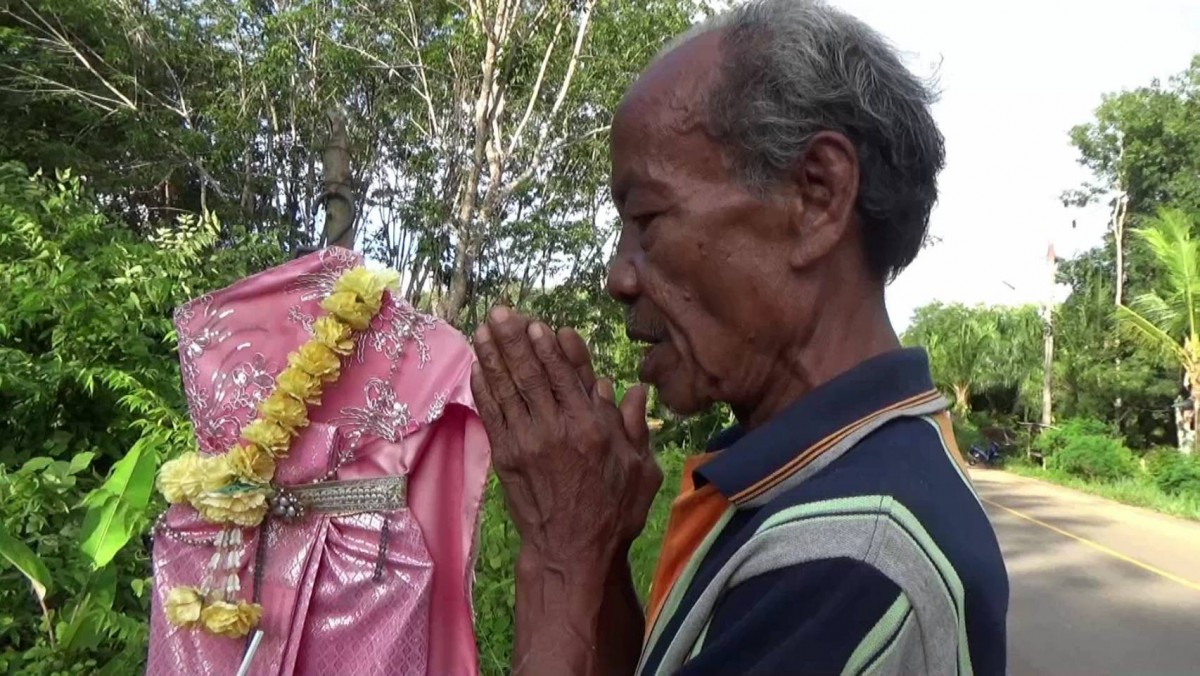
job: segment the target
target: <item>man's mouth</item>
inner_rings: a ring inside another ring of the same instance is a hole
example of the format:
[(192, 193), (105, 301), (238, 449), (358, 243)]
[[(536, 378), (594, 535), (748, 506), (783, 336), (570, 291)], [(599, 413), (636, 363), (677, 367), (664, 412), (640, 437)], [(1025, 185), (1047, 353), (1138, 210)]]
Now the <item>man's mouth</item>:
[(628, 339), (634, 342), (652, 346), (664, 341), (662, 337), (650, 332), (634, 328), (627, 328), (626, 333)]

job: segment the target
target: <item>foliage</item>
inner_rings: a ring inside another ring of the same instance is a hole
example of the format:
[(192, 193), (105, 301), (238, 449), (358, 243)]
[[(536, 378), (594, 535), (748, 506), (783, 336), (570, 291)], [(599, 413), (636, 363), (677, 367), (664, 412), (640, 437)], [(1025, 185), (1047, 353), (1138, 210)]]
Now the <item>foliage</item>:
[(1184, 454), (1175, 449), (1162, 449), (1146, 455), (1146, 470), (1150, 478), (1159, 489), (1170, 495), (1189, 495), (1200, 498), (1200, 457)]
[(97, 572), (79, 550), (81, 531), (78, 496), (97, 487), (102, 478), (90, 469), (91, 453), (81, 453), (68, 461), (36, 457), (11, 474), (0, 467), (0, 526), (31, 545), (40, 564), (50, 572), (53, 584), (42, 612), (26, 584), (22, 584), (16, 569), (0, 568), (0, 629), (7, 639), (0, 651), (0, 671), (16, 674), (95, 674), (105, 668), (115, 674), (134, 672), (144, 658), (149, 602), (148, 560), (140, 542), (120, 552), (115, 561)]
[(1154, 290), (1136, 296), (1129, 305), (1118, 305), (1116, 312), (1119, 328), (1147, 356), (1161, 360), (1182, 370), (1191, 385), (1194, 412), (1200, 412), (1200, 363), (1200, 249), (1200, 241), (1193, 236), (1193, 224), (1189, 215), (1177, 209), (1164, 209), (1138, 234), (1152, 253), (1161, 277)]
[[(595, 350), (597, 371), (631, 384), (640, 349), (622, 335), (620, 308), (604, 296), (603, 276), (615, 226), (607, 205), (605, 132), (624, 87), (665, 40), (708, 4), (697, 0), (466, 1), (300, 0), (280, 4), (242, 0), (13, 0), (0, 6), (0, 216), (0, 624), (0, 673), (135, 673), (144, 655), (149, 604), (148, 518), (163, 507), (148, 489), (157, 464), (193, 444), (179, 380), (171, 311), (178, 303), (270, 265), (317, 236), (324, 186), (319, 175), (331, 114), (347, 121), (363, 250), (404, 272), (408, 299), (465, 326), (497, 301), (530, 310), (553, 325), (578, 326)], [(1074, 294), (1056, 315), (1055, 397), (1060, 417), (1093, 417), (1105, 423), (1070, 421), (1043, 434), (1058, 480), (1107, 477), (1090, 485), (1160, 509), (1200, 515), (1194, 461), (1153, 453), (1142, 475), (1117, 437), (1140, 449), (1171, 440), (1170, 408), (1180, 374), (1116, 331), (1112, 310), (1116, 264), (1112, 242), (1062, 265)], [(1194, 230), (1200, 210), (1200, 58), (1172, 81), (1106, 97), (1093, 122), (1073, 130), (1072, 139), (1095, 180), (1070, 200), (1128, 200), (1131, 227), (1146, 226), (1164, 206)], [(1040, 320), (1034, 310), (933, 305), (920, 311), (904, 342), (929, 347), (938, 385), (954, 395), (960, 412), (973, 408), (996, 418), (1035, 411), (1042, 366)], [(487, 498), (478, 566), (477, 613), (481, 659), (488, 674), (506, 672), (511, 641), (515, 536), (493, 484)], [(731, 418), (726, 409), (681, 421), (651, 401), (667, 480), (631, 557), (638, 590), (646, 590), (682, 462)], [(1177, 280), (1148, 247), (1134, 250), (1125, 264), (1133, 298), (1158, 297), (1170, 307)], [(1174, 327), (1150, 318), (1161, 305), (1143, 305), (1141, 317), (1185, 343)], [(979, 423), (960, 416), (955, 429), (965, 440), (982, 433)]]
[(1200, 496), (1181, 494), (1172, 495), (1163, 492), (1145, 474), (1137, 474), (1114, 481), (1093, 481), (1022, 463), (1011, 463), (1005, 465), (1005, 470), (1016, 474), (1046, 481), (1122, 503), (1150, 509), (1169, 515), (1200, 521)]
[(1104, 421), (1086, 418), (1073, 418), (1053, 427), (1043, 430), (1033, 443), (1033, 447), (1046, 458), (1052, 457), (1075, 440), (1082, 437), (1101, 436), (1110, 436), (1113, 432), (1112, 426)]
[(1165, 83), (1155, 79), (1149, 86), (1104, 96), (1092, 122), (1075, 127), (1070, 133), (1071, 141), (1079, 151), (1081, 164), (1093, 172), (1093, 180), (1064, 197), (1069, 201), (1086, 203), (1112, 196), (1114, 190), (1128, 193), (1134, 226), (1141, 226), (1140, 218), (1150, 218), (1162, 206), (1173, 206), (1194, 212), (1200, 211), (1200, 55), (1196, 55), (1188, 68)]
[(1178, 392), (1177, 372), (1161, 364), (1160, 360), (1139, 350), (1129, 341), (1123, 341), (1117, 333), (1113, 309), (1111, 257), (1102, 250), (1094, 250), (1062, 265), (1059, 280), (1072, 286), (1073, 293), (1059, 309), (1055, 318), (1055, 365), (1053, 399), (1056, 418), (1089, 417), (1112, 421), (1133, 448), (1146, 448), (1174, 441), (1174, 421), (1170, 403)]
[[(969, 307), (959, 304), (934, 303), (917, 309), (910, 326), (903, 338), (905, 345), (922, 345), (929, 353), (934, 382), (953, 396), (955, 411), (961, 416), (970, 410), (972, 396), (987, 388), (1010, 387), (1018, 391), (1027, 388), (1032, 380), (1037, 380), (1040, 393), (1041, 351), (1041, 324), (1035, 308)], [(1015, 407), (1020, 405), (1020, 397), (1013, 401)]]
[(0, 289), (0, 369), (0, 507), (0, 524), (12, 537), (27, 544), (52, 579), (44, 613), (19, 570), (30, 570), (30, 564), (0, 570), (0, 623), (12, 638), (0, 656), (14, 674), (53, 671), (127, 673), (144, 655), (148, 560), (144, 539), (150, 515), (163, 507), (150, 497), (158, 462), (191, 446), (192, 436), (180, 386), (170, 311), (180, 302), (277, 261), (277, 249), (259, 237), (243, 236), (237, 249), (218, 247), (215, 219), (186, 217), (144, 239), (100, 211), (80, 179), (62, 171), (54, 180), (30, 175), (17, 164), (0, 165)]
[[(1074, 128), (1070, 134), (1082, 164), (1094, 174), (1088, 183), (1063, 195), (1065, 204), (1109, 203), (1113, 208), (1113, 229), (1103, 245), (1060, 263), (1058, 281), (1070, 285), (1072, 295), (1053, 313), (1054, 353), (1051, 394), (1055, 419), (1085, 417), (1111, 421), (1131, 446), (1143, 449), (1175, 441), (1174, 400), (1180, 392), (1180, 370), (1190, 352), (1183, 327), (1189, 322), (1195, 262), (1193, 238), (1200, 217), (1200, 59), (1198, 55), (1185, 71), (1165, 82), (1104, 96), (1093, 121)], [(959, 413), (969, 408), (999, 414), (1015, 412), (1030, 420), (1040, 408), (1043, 360), (1032, 318), (1008, 338), (996, 331), (999, 340), (988, 340), (999, 316), (1021, 312), (999, 308), (970, 308), (934, 304), (918, 310), (904, 342), (929, 348), (937, 384), (954, 395)], [(1119, 311), (1124, 321), (1118, 322), (1113, 310), (1120, 268), (1131, 309)], [(1126, 251), (1124, 239), (1117, 241), (1116, 224), (1122, 232), (1138, 228), (1146, 245)]]
[[(499, 2), (165, 0), (148, 5), (118, 0), (14, 0), (0, 6), (0, 211), (0, 434), (4, 529), (29, 552), (4, 539), (0, 559), (0, 620), (6, 638), (0, 672), (131, 673), (144, 654), (148, 518), (163, 507), (149, 489), (157, 464), (193, 444), (179, 380), (171, 311), (178, 303), (270, 265), (315, 238), (322, 196), (321, 163), (332, 116), (347, 122), (362, 247), (368, 255), (405, 272), (406, 296), (423, 309), (435, 308), (458, 325), (473, 324), (489, 305), (502, 300), (583, 332), (595, 350), (597, 371), (629, 384), (640, 351), (622, 335), (620, 308), (604, 297), (602, 280), (615, 226), (607, 207), (607, 125), (624, 88), (667, 38), (683, 29), (701, 6), (692, 0)], [(511, 536), (492, 497), (481, 558), (481, 617), (502, 622), (509, 587), (499, 567), (512, 560)], [(665, 439), (695, 441), (728, 419), (722, 410), (698, 423), (673, 420), (654, 402)], [(505, 664), (511, 627), (497, 626), (485, 646), (484, 661)], [(50, 576), (44, 614), (29, 580)], [(654, 543), (635, 548), (641, 585)], [(60, 180), (32, 179), (11, 158)]]
[(669, 36), (679, 33), (703, 7), (699, 0), (576, 1), (318, 0), (266, 3), (249, 0), (163, 0), (150, 5), (124, 0), (12, 0), (0, 6), (0, 86), (6, 105), (0, 115), (0, 160), (11, 158), (48, 171), (72, 166), (88, 175), (106, 208), (142, 233), (172, 222), (177, 212), (213, 211), (224, 221), (275, 233), (277, 244), (290, 251), (315, 241), (326, 187), (320, 175), (333, 115), (346, 122), (362, 249), (407, 275), (406, 295), (417, 306), (436, 309), (455, 324), (474, 321), (465, 314), (510, 292), (520, 304), (531, 290), (568, 282), (577, 287), (605, 262), (614, 224), (607, 212), (607, 127), (624, 88)]
[(1110, 437), (1097, 434), (1083, 434), (1068, 438), (1065, 444), (1046, 457), (1046, 465), (1048, 469), (1090, 480), (1114, 480), (1130, 476), (1134, 473), (1137, 467), (1136, 460), (1131, 451), (1118, 441)]
[(1200, 241), (1193, 237), (1194, 226), (1189, 215), (1179, 209), (1164, 209), (1138, 233), (1155, 260), (1162, 277), (1156, 289), (1139, 295), (1132, 300), (1129, 306), (1119, 306), (1117, 312), (1120, 326), (1131, 340), (1138, 341), (1145, 351), (1188, 369), (1200, 367), (1199, 355), (1191, 355), (1192, 344), (1200, 342)]
[(964, 454), (968, 452), (971, 447), (985, 443), (985, 438), (977, 426), (969, 417), (955, 416), (952, 422), (954, 434), (959, 450)]

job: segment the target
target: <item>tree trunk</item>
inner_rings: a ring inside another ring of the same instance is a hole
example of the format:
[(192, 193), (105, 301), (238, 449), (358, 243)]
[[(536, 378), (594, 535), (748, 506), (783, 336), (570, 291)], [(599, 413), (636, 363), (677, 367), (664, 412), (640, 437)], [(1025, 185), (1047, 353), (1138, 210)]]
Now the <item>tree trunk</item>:
[(1190, 385), (1190, 390), (1192, 398), (1192, 445), (1189, 452), (1194, 454), (1200, 452), (1200, 432), (1197, 428), (1200, 421), (1200, 383), (1197, 383), (1197, 375), (1190, 372), (1188, 374)]
[(355, 199), (350, 183), (350, 163), (349, 142), (344, 115), (337, 111), (328, 111), (329, 134), (323, 154), (324, 192), (320, 202), (324, 203), (326, 212), (325, 227), (325, 240), (327, 245), (353, 248), (355, 240), (354, 224), (355, 220)]
[(1128, 196), (1123, 193), (1117, 198), (1117, 203), (1115, 207), (1113, 223), (1116, 252), (1115, 304), (1119, 306), (1123, 304), (1123, 292), (1125, 280), (1124, 257), (1124, 238), (1128, 207)]
[(961, 383), (963, 384), (954, 384), (953, 387), (956, 400), (954, 406), (955, 413), (961, 416), (965, 416), (969, 411), (969, 402), (970, 388), (969, 384)]
[(1052, 315), (1047, 307), (1044, 323), (1044, 365), (1042, 401), (1042, 426), (1047, 427), (1052, 424), (1052, 396), (1054, 343)]

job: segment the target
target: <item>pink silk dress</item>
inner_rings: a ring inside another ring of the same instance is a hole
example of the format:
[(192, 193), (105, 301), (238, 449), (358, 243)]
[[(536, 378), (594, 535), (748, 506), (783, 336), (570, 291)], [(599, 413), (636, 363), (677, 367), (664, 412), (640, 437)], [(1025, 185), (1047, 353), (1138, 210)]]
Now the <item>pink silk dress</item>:
[[(475, 541), (490, 449), (468, 387), (473, 352), (460, 333), (385, 293), (384, 308), (367, 330), (356, 334), (356, 351), (342, 360), (341, 378), (327, 387), (319, 405), (309, 405), (310, 425), (294, 440), (287, 458), (279, 461), (274, 482), (279, 488), (314, 488), (341, 507), (290, 520), (268, 516), (261, 527), (231, 533), (203, 521), (190, 505), (171, 506), (156, 527), (153, 554), (154, 592), (147, 674), (206, 674), (233, 676), (242, 662), (249, 640), (214, 636), (199, 628), (177, 628), (165, 620), (162, 603), (174, 586), (200, 586), (219, 546), (233, 546), (241, 560), (230, 580), (240, 586), (237, 597), (262, 603), (261, 640), (247, 672), (254, 675), (337, 674), (457, 675), (479, 673), (470, 605)], [(329, 248), (261, 273), (180, 306), (175, 316), (184, 386), (201, 454), (224, 453), (239, 440), (239, 431), (257, 415), (255, 405), (274, 390), (274, 379), (287, 365), (287, 355), (309, 339), (320, 305), (339, 276), (363, 261), (347, 249)], [(387, 485), (387, 510), (351, 489)]]

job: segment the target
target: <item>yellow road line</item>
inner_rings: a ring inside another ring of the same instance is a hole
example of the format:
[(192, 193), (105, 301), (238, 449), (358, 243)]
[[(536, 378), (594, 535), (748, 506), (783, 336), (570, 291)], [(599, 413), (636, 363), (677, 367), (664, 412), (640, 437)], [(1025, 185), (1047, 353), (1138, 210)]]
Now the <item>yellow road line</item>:
[(1110, 556), (1131, 564), (1195, 591), (1200, 591), (1200, 583), (1176, 575), (1136, 559), (1098, 543), (1067, 531), (1011, 508), (981, 497), (982, 501), (1006, 512), (1064, 536), (1070, 538)]

